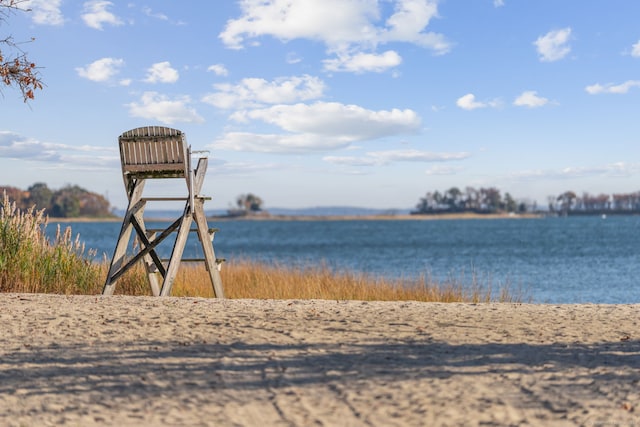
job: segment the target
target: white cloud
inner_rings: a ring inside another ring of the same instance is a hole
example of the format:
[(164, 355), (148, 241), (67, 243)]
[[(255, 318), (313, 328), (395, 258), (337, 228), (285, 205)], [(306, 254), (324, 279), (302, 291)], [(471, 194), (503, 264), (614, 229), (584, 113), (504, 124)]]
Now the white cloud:
[(475, 100), (475, 95), (470, 93), (461, 97), (456, 101), (456, 105), (461, 108), (467, 110), (471, 110), (479, 108), (483, 108), (487, 106), (483, 103)]
[(342, 71), (359, 73), (368, 71), (377, 72), (382, 72), (388, 69), (398, 66), (403, 60), (397, 52), (390, 50), (381, 54), (369, 53), (359, 53), (352, 55), (339, 55), (337, 59), (328, 59), (323, 61), (325, 70), (338, 72)]
[(551, 62), (559, 60), (563, 58), (572, 50), (568, 44), (570, 40), (571, 32), (571, 28), (568, 27), (563, 29), (551, 31), (544, 35), (539, 37), (534, 43), (536, 47), (541, 61), (546, 62)]
[(505, 5), (504, 0), (493, 0), (493, 3), (494, 7), (501, 7)]
[(428, 33), (424, 32), (431, 19), (438, 16), (437, 6), (438, 0), (396, 0), (394, 4), (395, 9), (394, 14), (387, 19), (385, 28), (380, 31), (380, 42), (410, 42), (434, 50), (435, 53), (440, 54), (448, 52), (451, 46), (446, 40), (443, 35), (430, 32)]
[(425, 174), (429, 176), (444, 175), (453, 175), (464, 169), (460, 166), (440, 165), (436, 165), (431, 168), (425, 171)]
[(634, 57), (640, 57), (640, 39), (638, 42), (633, 45), (632, 46), (631, 55)]
[(470, 153), (465, 152), (449, 153), (436, 153), (411, 149), (405, 150), (391, 150), (368, 153), (368, 155), (378, 159), (384, 163), (403, 161), (432, 162), (437, 162), (457, 160), (461, 160), (470, 157)]
[(144, 14), (150, 17), (158, 19), (164, 21), (168, 21), (169, 19), (167, 15), (163, 13), (158, 12), (154, 12), (150, 7), (145, 7), (142, 9)]
[(129, 112), (132, 117), (138, 117), (146, 119), (155, 120), (168, 124), (181, 123), (201, 123), (205, 120), (198, 114), (194, 108), (190, 107), (191, 100), (188, 96), (178, 97), (172, 100), (166, 96), (155, 92), (145, 92), (142, 96), (139, 103), (135, 102), (128, 104)]
[(166, 61), (164, 62), (156, 63), (151, 66), (147, 71), (147, 76), (144, 81), (150, 83), (172, 83), (176, 82), (179, 78), (179, 74), (177, 70), (171, 67), (170, 62)]
[[(157, 12), (149, 7), (147, 6), (142, 8), (142, 13), (151, 18), (170, 23), (177, 26), (186, 25), (186, 22), (179, 20), (173, 20), (170, 16), (166, 14), (161, 12)], [(128, 3), (128, 7), (131, 8), (135, 7), (135, 4), (132, 3)]]
[(217, 84), (213, 86), (219, 91), (204, 96), (202, 101), (222, 109), (260, 106), (267, 104), (291, 103), (306, 100), (321, 98), (325, 89), (325, 84), (321, 79), (307, 75), (302, 76), (284, 77), (269, 81), (258, 78), (245, 78), (238, 85), (224, 84)]
[(628, 93), (631, 88), (636, 87), (640, 87), (640, 80), (630, 80), (620, 84), (616, 85), (609, 83), (604, 85), (598, 84), (590, 85), (585, 88), (586, 92), (593, 95), (598, 94), (624, 94)]
[(227, 76), (229, 73), (226, 67), (222, 64), (213, 64), (207, 68), (207, 72), (208, 71), (214, 72), (217, 76)]
[[(340, 58), (340, 55), (357, 58), (361, 52), (369, 52), (376, 57), (375, 50), (379, 44), (394, 42), (402, 42), (414, 44), (431, 50), (436, 54), (446, 54), (452, 47), (443, 35), (426, 31), (429, 21), (438, 15), (437, 0), (310, 0), (292, 2), (288, 0), (274, 0), (267, 2), (260, 0), (245, 0), (240, 3), (242, 15), (236, 19), (229, 20), (219, 37), (227, 47), (235, 49), (243, 48), (248, 39), (256, 39), (267, 35), (285, 41), (301, 38), (320, 41), (326, 45), (329, 52), (339, 54), (338, 58), (329, 63), (329, 67), (343, 65), (337, 68), (348, 70), (342, 63), (351, 63)], [(393, 5), (394, 11), (384, 22), (382, 16), (382, 9), (390, 1)], [(387, 64), (391, 58), (387, 56), (384, 60)], [(375, 66), (380, 67), (378, 57)], [(363, 71), (360, 65), (356, 70)]]
[(0, 158), (18, 159), (25, 160), (55, 163), (57, 165), (65, 165), (73, 164), (86, 166), (91, 165), (97, 167), (116, 167), (119, 163), (117, 160), (116, 149), (112, 147), (104, 147), (84, 145), (82, 146), (73, 146), (40, 141), (35, 139), (26, 137), (15, 133), (6, 131), (0, 131)]
[(76, 68), (78, 75), (89, 80), (97, 82), (109, 82), (115, 75), (119, 73), (120, 69), (124, 64), (124, 60), (116, 58), (111, 58), (107, 57), (95, 61), (92, 63), (84, 67), (80, 67)]
[(376, 31), (370, 20), (378, 17), (379, 12), (375, 1), (357, 2), (346, 0), (312, 0), (293, 2), (282, 0), (275, 0), (268, 2), (257, 0), (247, 0), (240, 3), (242, 14), (241, 18), (229, 20), (226, 27), (219, 36), (226, 45), (231, 48), (242, 48), (246, 39), (268, 35), (283, 40), (289, 40), (300, 38), (319, 40), (333, 46), (345, 43), (361, 42), (366, 38), (370, 39), (375, 37)]
[[(244, 162), (233, 162), (221, 161), (220, 163), (215, 165), (216, 175), (221, 176), (219, 175), (250, 176), (256, 172), (277, 170), (278, 171), (282, 171), (284, 165), (275, 163), (266, 163)], [(211, 167), (211, 162), (209, 164)]]
[(55, 162), (60, 160), (60, 155), (50, 148), (45, 146), (42, 142), (22, 136), (12, 132), (4, 131), (0, 131), (0, 158), (20, 159), (44, 161), (51, 161)]
[(509, 176), (510, 179), (568, 179), (599, 176), (606, 177), (625, 177), (635, 175), (640, 173), (640, 163), (633, 163), (617, 162), (608, 164), (585, 167), (577, 167), (573, 166), (555, 170), (534, 170), (520, 171)]
[(366, 156), (362, 157), (346, 156), (326, 156), (322, 158), (325, 161), (337, 165), (343, 166), (358, 167), (379, 166), (380, 164), (376, 158)]
[(59, 26), (64, 24), (64, 18), (60, 8), (62, 0), (29, 0), (20, 5), (22, 7), (31, 9), (31, 17), (34, 23), (42, 25), (48, 25)]
[(370, 152), (361, 157), (346, 156), (342, 157), (338, 156), (325, 156), (323, 160), (334, 164), (350, 166), (376, 166), (385, 165), (396, 162), (441, 162), (457, 160), (461, 160), (470, 157), (470, 154), (465, 152), (453, 153), (438, 153), (416, 150), (389, 150), (385, 151)]
[(496, 99), (484, 102), (477, 101), (475, 95), (470, 93), (461, 97), (456, 101), (456, 105), (460, 108), (467, 110), (471, 110), (490, 107), (495, 108), (499, 107), (501, 105), (500, 100)]
[(516, 106), (520, 106), (532, 108), (541, 107), (548, 104), (549, 100), (546, 98), (538, 96), (536, 91), (525, 91), (520, 95), (516, 98), (513, 104)]
[(247, 132), (227, 132), (220, 138), (214, 142), (213, 147), (218, 150), (245, 151), (269, 153), (289, 153), (319, 151), (342, 148), (350, 142), (337, 139), (330, 139), (318, 135), (306, 134), (259, 134)]
[(303, 60), (302, 59), (297, 53), (293, 52), (289, 52), (286, 57), (286, 62), (289, 64), (296, 64), (301, 62)]
[(237, 112), (232, 115), (232, 119), (242, 121), (247, 119), (258, 120), (277, 126), (289, 132), (314, 134), (340, 138), (350, 142), (353, 141), (374, 139), (404, 133), (413, 133), (419, 129), (421, 122), (415, 111), (398, 109), (374, 111), (354, 105), (347, 105), (335, 102), (317, 102), (312, 104), (279, 105), (263, 109)]
[(81, 16), (86, 25), (94, 29), (103, 30), (103, 24), (109, 24), (114, 26), (118, 26), (123, 24), (122, 20), (108, 10), (113, 4), (112, 2), (103, 0), (92, 0), (84, 3), (84, 12)]
[(317, 102), (311, 105), (302, 104), (288, 105), (279, 105), (264, 109), (237, 112), (232, 115), (232, 119), (243, 123), (252, 120), (258, 120), (280, 128), (284, 133), (259, 134), (244, 132), (229, 132), (215, 142), (214, 147), (220, 149), (243, 151), (274, 152), (293, 152), (316, 151), (349, 147), (353, 142), (362, 141), (416, 132), (420, 127), (421, 122), (416, 113), (411, 110), (372, 111), (353, 105)]

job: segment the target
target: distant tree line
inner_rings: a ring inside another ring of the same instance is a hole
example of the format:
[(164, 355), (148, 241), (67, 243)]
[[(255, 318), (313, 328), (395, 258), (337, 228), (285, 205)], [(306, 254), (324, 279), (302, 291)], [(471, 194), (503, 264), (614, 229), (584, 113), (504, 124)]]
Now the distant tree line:
[(536, 209), (535, 205), (529, 206), (524, 202), (515, 200), (509, 193), (501, 194), (500, 190), (494, 187), (486, 188), (480, 188), (466, 187), (464, 192), (457, 187), (453, 187), (443, 192), (437, 191), (428, 193), (420, 199), (413, 214), (457, 213), (471, 212), (476, 213), (489, 213), (506, 212), (523, 213), (529, 210)]
[(0, 186), (0, 194), (5, 192), (10, 200), (15, 203), (18, 208), (24, 210), (28, 209), (34, 206), (38, 210), (45, 209), (45, 214), (51, 217), (62, 218), (91, 217), (106, 217), (113, 216), (109, 202), (104, 196), (88, 191), (76, 185), (69, 185), (57, 190), (51, 190), (45, 183), (35, 183), (25, 191), (15, 187), (5, 186)]
[(574, 191), (567, 191), (557, 196), (549, 196), (548, 201), (549, 207), (549, 211), (562, 215), (575, 215), (608, 214), (628, 214), (632, 213), (636, 214), (640, 213), (640, 191), (629, 193), (592, 195), (586, 192), (579, 196)]

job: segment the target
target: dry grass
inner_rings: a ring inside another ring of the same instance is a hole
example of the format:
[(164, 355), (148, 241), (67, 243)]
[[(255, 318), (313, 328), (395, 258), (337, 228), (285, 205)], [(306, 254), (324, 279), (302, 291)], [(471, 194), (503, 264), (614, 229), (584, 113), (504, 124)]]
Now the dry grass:
[[(448, 279), (444, 284), (424, 276), (417, 280), (390, 280), (347, 272), (336, 272), (325, 266), (298, 269), (249, 261), (240, 261), (226, 264), (221, 273), (226, 296), (230, 298), (352, 300), (402, 301), (409, 300), (428, 302), (521, 302), (525, 297), (521, 289), (514, 289), (508, 284), (499, 287), (498, 293), (494, 293), (489, 279), (481, 281), (477, 275), (473, 275), (469, 283), (463, 277)], [(173, 296), (196, 296), (209, 297), (213, 296), (211, 285), (205, 270), (194, 266), (182, 268), (173, 288)]]
[[(490, 280), (481, 280), (474, 274), (468, 282), (463, 277), (450, 279), (441, 284), (425, 275), (418, 280), (389, 280), (356, 273), (332, 271), (327, 265), (304, 268), (295, 268), (243, 260), (225, 264), (221, 274), (226, 296), (231, 298), (358, 300), (449, 302), (481, 302), (498, 301), (517, 302), (523, 299), (522, 291), (514, 293), (507, 282), (494, 295)], [(85, 251), (79, 235), (73, 238), (70, 227), (63, 232), (58, 227), (56, 239), (52, 242), (45, 235), (47, 220), (41, 211), (30, 210), (22, 212), (11, 203), (5, 193), (0, 209), (0, 292), (20, 292), (74, 294), (100, 294), (108, 269), (108, 260), (99, 263), (91, 262), (95, 254)], [(173, 296), (213, 297), (213, 293), (209, 277), (203, 266), (182, 264), (172, 290)], [(139, 264), (121, 278), (116, 285), (116, 294), (150, 295), (150, 289), (143, 266)]]

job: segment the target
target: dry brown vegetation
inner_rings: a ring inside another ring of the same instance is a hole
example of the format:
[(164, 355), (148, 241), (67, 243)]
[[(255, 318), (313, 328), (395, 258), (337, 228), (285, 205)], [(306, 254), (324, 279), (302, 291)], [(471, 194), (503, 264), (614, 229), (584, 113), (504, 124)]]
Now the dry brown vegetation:
[[(460, 302), (521, 301), (524, 297), (521, 292), (514, 293), (508, 284), (501, 286), (497, 293), (493, 292), (492, 287), (488, 280), (483, 284), (475, 275), (468, 284), (462, 279), (450, 278), (445, 284), (424, 276), (417, 280), (392, 280), (349, 272), (337, 272), (326, 266), (302, 268), (292, 268), (249, 261), (241, 261), (227, 265), (221, 270), (226, 296), (232, 298), (289, 299), (369, 300), (390, 301), (412, 300), (427, 302)], [(195, 296), (212, 296), (211, 286), (205, 271), (195, 267), (184, 269), (174, 287), (174, 295)]]
[[(526, 298), (521, 290), (512, 288), (507, 284), (501, 285), (496, 293), (488, 279), (483, 284), (474, 276), (469, 284), (461, 279), (452, 278), (442, 283), (425, 277), (415, 280), (391, 280), (347, 272), (336, 272), (325, 266), (302, 268), (292, 268), (250, 261), (226, 263), (221, 272), (226, 298), (269, 299), (304, 299), (390, 301), (453, 302), (521, 302)], [(189, 297), (214, 297), (209, 277), (203, 266), (195, 264), (182, 264), (172, 289), (172, 296)], [(2, 290), (13, 292), (32, 292), (76, 294), (100, 294), (107, 269), (107, 263), (85, 265), (92, 273), (93, 283), (82, 287), (74, 285), (49, 287), (43, 285), (11, 289), (6, 286)], [(115, 294), (136, 295), (152, 295), (142, 264), (132, 269), (117, 282)]]

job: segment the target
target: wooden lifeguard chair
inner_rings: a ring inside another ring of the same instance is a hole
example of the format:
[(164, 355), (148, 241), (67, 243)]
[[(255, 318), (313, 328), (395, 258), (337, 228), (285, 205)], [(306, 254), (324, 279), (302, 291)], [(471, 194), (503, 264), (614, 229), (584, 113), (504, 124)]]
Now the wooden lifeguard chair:
[[(199, 156), (196, 169), (192, 169), (191, 160), (192, 152), (182, 131), (170, 128), (155, 126), (137, 128), (124, 132), (119, 138), (119, 145), (123, 178), (129, 202), (124, 218), (103, 291), (103, 295), (113, 294), (117, 280), (138, 261), (143, 260), (145, 265), (151, 289), (154, 296), (170, 296), (172, 286), (182, 259), (183, 252), (189, 233), (195, 230), (202, 245), (204, 259), (189, 261), (203, 261), (209, 274), (215, 296), (219, 298), (224, 298), (222, 283), (219, 271), (223, 260), (216, 259), (213, 247), (213, 239), (217, 229), (209, 228), (204, 211), (204, 201), (211, 198), (200, 195), (208, 164), (208, 157)], [(143, 215), (148, 201), (185, 201), (183, 214), (165, 229), (147, 229)], [(166, 178), (185, 178), (187, 190), (187, 197), (142, 197), (146, 181)], [(168, 237), (177, 232), (170, 258), (166, 260), (161, 259), (156, 251), (157, 246)], [(135, 253), (127, 260), (127, 252), (132, 230), (136, 233), (139, 245), (131, 250)], [(195, 221), (196, 229), (190, 228)]]

